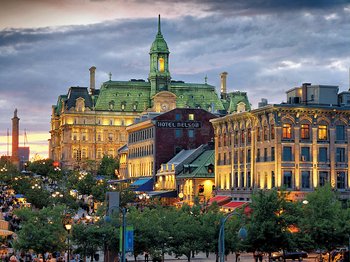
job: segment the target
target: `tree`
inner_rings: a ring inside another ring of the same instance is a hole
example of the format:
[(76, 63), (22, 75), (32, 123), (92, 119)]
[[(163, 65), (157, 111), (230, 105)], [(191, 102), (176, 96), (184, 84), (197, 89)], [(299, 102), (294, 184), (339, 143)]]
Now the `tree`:
[(308, 235), (312, 246), (316, 249), (325, 249), (329, 251), (338, 246), (346, 244), (350, 232), (349, 229), (349, 210), (343, 210), (335, 192), (334, 192), (329, 184), (325, 185), (325, 186), (316, 188), (314, 192), (309, 194), (307, 197), (308, 204), (303, 207), (304, 215), (300, 223), (301, 233)]
[(114, 178), (115, 176), (115, 169), (116, 171), (119, 167), (119, 163), (118, 159), (112, 157), (107, 155), (104, 155), (102, 159), (99, 167), (98, 172), (99, 175)]
[(54, 173), (54, 169), (53, 162), (55, 162), (51, 159), (42, 159), (44, 160), (39, 160), (31, 162), (29, 162), (27, 169), (27, 170), (42, 176), (48, 176), (49, 173)]
[(282, 249), (286, 249), (290, 246), (291, 236), (291, 232), (288, 230), (289, 226), (295, 221), (291, 221), (292, 207), (293, 203), (287, 203), (284, 194), (275, 190), (263, 191), (261, 190), (253, 193), (251, 206), (252, 212), (249, 218), (247, 218), (248, 222), (247, 226), (248, 232), (248, 236), (247, 241), (251, 247), (251, 249), (269, 253), (271, 256), (271, 252)]
[(67, 234), (62, 223), (62, 218), (64, 210), (64, 206), (55, 206), (57, 207), (44, 208), (40, 210), (20, 209), (16, 210), (15, 212), (21, 220), (21, 228), (17, 234), (17, 238), (14, 243), (16, 249), (26, 251), (33, 250), (38, 253), (44, 254), (46, 252), (53, 252), (65, 249), (65, 241)]

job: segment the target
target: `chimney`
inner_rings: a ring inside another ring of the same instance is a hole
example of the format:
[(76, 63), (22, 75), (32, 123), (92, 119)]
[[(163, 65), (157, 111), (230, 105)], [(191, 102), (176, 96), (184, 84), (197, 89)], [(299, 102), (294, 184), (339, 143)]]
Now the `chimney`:
[(90, 94), (93, 95), (94, 95), (95, 91), (95, 72), (96, 68), (97, 67), (93, 66), (89, 69), (90, 73)]
[(16, 165), (18, 165), (19, 161), (18, 149), (19, 145), (19, 120), (20, 120), (17, 116), (17, 110), (16, 108), (14, 112), (14, 116), (12, 119), (12, 162)]
[(222, 99), (226, 99), (227, 92), (226, 85), (227, 74), (228, 74), (227, 72), (223, 72), (220, 74), (221, 80), (221, 97)]
[(306, 105), (307, 105), (308, 101), (307, 91), (309, 85), (310, 87), (311, 83), (303, 83), (302, 86), (302, 93), (301, 102)]

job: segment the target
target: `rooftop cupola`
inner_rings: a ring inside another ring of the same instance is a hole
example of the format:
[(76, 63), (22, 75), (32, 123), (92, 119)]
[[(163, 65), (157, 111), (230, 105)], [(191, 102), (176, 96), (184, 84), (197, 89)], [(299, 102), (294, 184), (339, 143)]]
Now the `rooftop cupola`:
[(148, 78), (151, 84), (151, 98), (157, 93), (164, 90), (168, 90), (170, 84), (171, 78), (169, 70), (169, 50), (166, 41), (165, 41), (161, 32), (161, 27), (160, 14), (158, 20), (158, 31), (155, 39), (152, 44), (150, 51), (150, 70)]
[(158, 31), (155, 39), (152, 44), (150, 51), (150, 54), (154, 53), (158, 53), (160, 52), (169, 54), (169, 50), (166, 41), (165, 41), (161, 32), (161, 28), (160, 15), (158, 17)]

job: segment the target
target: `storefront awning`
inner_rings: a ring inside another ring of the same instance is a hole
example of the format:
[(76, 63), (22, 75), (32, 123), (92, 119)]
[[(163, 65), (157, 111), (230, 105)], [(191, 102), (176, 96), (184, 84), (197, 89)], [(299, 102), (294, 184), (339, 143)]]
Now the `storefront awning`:
[(225, 210), (230, 212), (238, 208), (240, 208), (244, 207), (244, 213), (249, 213), (251, 210), (249, 206), (248, 207), (249, 202), (239, 201), (232, 201), (228, 203), (223, 205), (222, 206), (221, 208)]
[(231, 197), (229, 196), (224, 196), (218, 195), (214, 197), (209, 200), (208, 204), (210, 205), (214, 203), (215, 202), (217, 202), (218, 205), (221, 206), (228, 203), (229, 201), (230, 203)]
[(177, 192), (176, 190), (173, 190), (169, 191), (154, 191), (148, 192), (148, 195), (151, 197), (159, 197), (170, 198), (177, 197)]
[(8, 236), (13, 234), (15, 232), (9, 231), (11, 230), (0, 229), (0, 236)]
[(130, 185), (130, 188), (134, 191), (152, 191), (153, 189), (153, 178), (140, 178)]

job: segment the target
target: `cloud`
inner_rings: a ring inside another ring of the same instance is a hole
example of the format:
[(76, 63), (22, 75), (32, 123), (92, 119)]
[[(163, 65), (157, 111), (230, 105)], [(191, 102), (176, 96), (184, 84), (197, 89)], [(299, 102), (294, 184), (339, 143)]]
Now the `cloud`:
[[(322, 5), (315, 2), (304, 4), (301, 9), (295, 7), (305, 1), (287, 1), (295, 3), (289, 9), (273, 1), (267, 1), (260, 5), (251, 5), (251, 1), (220, 1), (217, 10), (215, 2), (207, 1), (200, 8), (209, 10), (198, 16), (188, 15), (189, 10), (182, 15), (162, 17), (162, 31), (170, 50), (170, 69), (173, 79), (191, 82), (204, 83), (204, 77), (208, 75), (208, 83), (220, 87), (219, 73), (228, 71), (228, 91), (236, 90), (247, 91), (254, 108), (263, 96), (271, 102), (278, 103), (285, 99), (285, 91), (304, 82), (339, 85), (341, 90), (348, 90), (348, 78), (347, 69), (350, 64), (350, 38), (348, 34), (350, 30), (350, 19), (349, 12), (343, 1), (322, 1)], [(21, 129), (26, 128), (28, 133), (48, 133), (50, 126), (51, 105), (55, 104), (59, 95), (66, 94), (70, 86), (89, 86), (89, 68), (93, 65), (97, 67), (96, 80), (98, 86), (103, 82), (108, 80), (108, 72), (112, 72), (114, 80), (147, 79), (149, 68), (149, 49), (157, 31), (157, 15), (151, 18), (138, 18), (120, 19), (96, 24), (20, 29), (5, 29), (0, 32), (0, 105), (2, 109), (0, 116), (0, 134), (6, 133), (6, 129), (10, 128), (14, 109), (18, 108)], [(228, 11), (234, 12), (253, 8), (256, 14), (226, 15)], [(192, 1), (187, 5), (198, 5), (200, 2)], [(282, 9), (286, 12), (276, 12)]]

